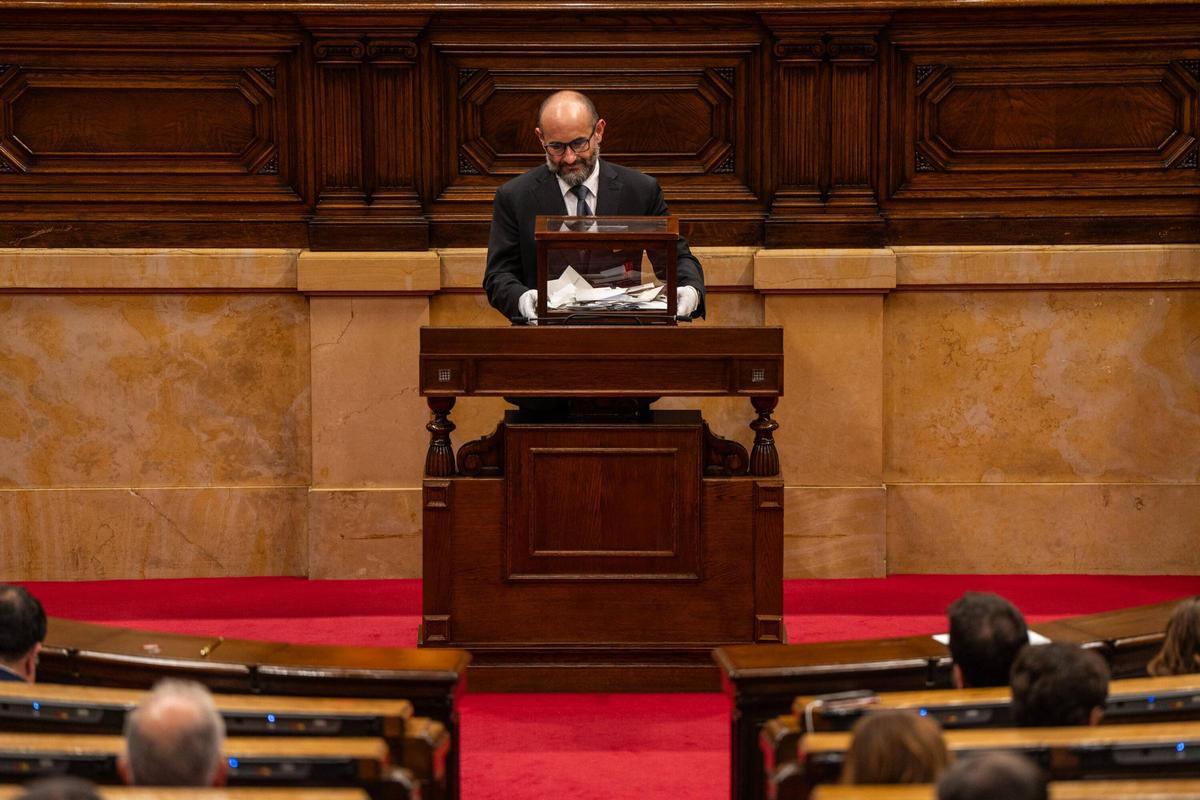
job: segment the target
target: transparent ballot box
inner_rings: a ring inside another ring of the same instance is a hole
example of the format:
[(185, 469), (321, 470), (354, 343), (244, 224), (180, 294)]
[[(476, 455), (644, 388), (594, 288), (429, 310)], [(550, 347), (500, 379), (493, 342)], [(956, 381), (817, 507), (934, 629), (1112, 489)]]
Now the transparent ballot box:
[(538, 319), (546, 323), (620, 322), (675, 324), (676, 319), (678, 219), (672, 216), (598, 217), (537, 216), (535, 225), (537, 260)]

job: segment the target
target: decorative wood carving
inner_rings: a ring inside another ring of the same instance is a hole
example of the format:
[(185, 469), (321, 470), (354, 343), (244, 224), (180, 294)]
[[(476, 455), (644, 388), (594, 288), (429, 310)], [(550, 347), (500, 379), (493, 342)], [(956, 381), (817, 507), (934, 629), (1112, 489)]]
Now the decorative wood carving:
[[(901, 235), (930, 241), (931, 218), (941, 217), (940, 236), (994, 236), (998, 226), (978, 222), (1020, 214), (1029, 219), (1002, 237), (1056, 238), (1066, 224), (1060, 218), (1096, 214), (1185, 218), (1200, 212), (1200, 181), (1187, 164), (1200, 136), (1200, 75), (1188, 66), (1197, 60), (1197, 20), (1190, 19), (1187, 32), (1154, 28), (1155, 10), (1147, 10), (1137, 32), (1099, 20), (1117, 18), (1093, 11), (1075, 27), (1062, 20), (1018, 20), (1005, 16), (985, 30), (971, 23), (984, 17), (977, 12), (950, 20), (944, 14), (923, 24), (911, 20), (890, 30), (894, 57), (889, 97), (891, 127), (884, 135), (891, 149), (885, 207), (890, 226)], [(1136, 240), (1146, 224), (1125, 220), (1113, 234)], [(953, 220), (952, 203), (975, 230)]]
[(806, 243), (806, 229), (814, 223), (838, 229), (823, 235), (855, 241), (857, 246), (882, 241), (883, 227), (875, 192), (876, 140), (879, 116), (879, 38), (886, 18), (877, 14), (858, 15), (826, 25), (815, 25), (811, 15), (790, 13), (763, 15), (776, 38), (773, 49), (777, 65), (775, 129), (773, 139), (777, 143), (779, 168), (766, 239), (768, 246), (787, 246)]
[(433, 419), (425, 426), (431, 436), (425, 464), (425, 475), (432, 477), (447, 477), (455, 474), (455, 461), (450, 436), (456, 425), (447, 418), (455, 403), (455, 397), (428, 397), (427, 403), (433, 414)]
[(651, 173), (659, 179), (674, 214), (717, 215), (727, 223), (711, 231), (727, 243), (755, 240), (763, 213), (758, 157), (741, 159), (734, 154), (761, 153), (761, 127), (743, 123), (757, 101), (754, 81), (738, 82), (739, 73), (756, 74), (762, 37), (743, 17), (714, 37), (720, 26), (686, 17), (653, 19), (612, 14), (595, 16), (584, 27), (561, 15), (503, 20), (434, 20), (429, 35), (431, 55), (443, 82), (436, 88), (440, 103), (430, 121), (447, 145), (439, 152), (432, 152), (428, 210), (435, 240), (446, 245), (485, 241), (494, 190), (501, 183), (541, 163), (543, 157), (533, 132), (539, 103), (555, 87), (570, 86), (589, 93), (608, 124), (603, 143), (604, 158)]
[(387, 31), (336, 31), (314, 40), (313, 51), (318, 73), (317, 114), (321, 124), (317, 212), (310, 230), (310, 244), (316, 249), (415, 249), (427, 246), (428, 232), (417, 190), (420, 119), (417, 68), (419, 49), (415, 39), (416, 28)]
[(504, 474), (504, 424), (500, 423), (493, 433), (463, 445), (459, 450), (457, 462), (459, 474), (470, 477), (496, 477)]
[(730, 476), (747, 474), (749, 467), (749, 459), (745, 448), (739, 443), (713, 433), (706, 422), (703, 427), (704, 435), (704, 450), (705, 476)]
[(1038, 241), (1197, 241), (1200, 209), (1200, 6), (1141, 3), (1136, 8), (1086, 1), (1059, 8), (876, 6), (763, 10), (741, 0), (688, 12), (596, 8), (583, 17), (544, 7), (535, 13), (502, 15), (427, 2), (419, 12), (374, 13), (298, 3), (294, 14), (244, 9), (234, 21), (213, 10), (131, 5), (35, 11), (10, 2), (0, 14), (0, 246), (277, 246), (352, 249), (484, 245), (495, 186), (541, 161), (532, 130), (538, 102), (554, 87), (572, 85), (592, 93), (608, 121), (604, 156), (654, 174), (693, 244), (803, 246)]
[(749, 470), (750, 474), (761, 477), (777, 476), (780, 471), (779, 455), (772, 437), (779, 424), (771, 415), (778, 402), (778, 397), (752, 397), (751, 402), (759, 416), (749, 424), (756, 434), (751, 454)]

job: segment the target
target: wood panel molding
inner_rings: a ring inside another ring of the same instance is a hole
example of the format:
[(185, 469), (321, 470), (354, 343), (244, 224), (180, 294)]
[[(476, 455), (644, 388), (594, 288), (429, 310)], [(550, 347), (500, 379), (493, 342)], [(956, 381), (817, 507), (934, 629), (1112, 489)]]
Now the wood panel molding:
[(1082, 0), (1029, 7), (1003, 0), (971, 4), (883, 0), (783, 8), (780, 3), (728, 0), (697, 10), (666, 3), (525, 4), (520, 15), (437, 1), (338, 5), (216, 3), (209, 7), (160, 2), (108, 7), (62, 0), (59, 8), (14, 2), (0, 9), (0, 247), (258, 246), (350, 251), (483, 246), (495, 188), (542, 159), (533, 131), (538, 103), (551, 90), (571, 85), (591, 94), (608, 123), (603, 156), (655, 175), (694, 246), (867, 247), (951, 244), (1162, 243), (1200, 240), (1200, 6)]

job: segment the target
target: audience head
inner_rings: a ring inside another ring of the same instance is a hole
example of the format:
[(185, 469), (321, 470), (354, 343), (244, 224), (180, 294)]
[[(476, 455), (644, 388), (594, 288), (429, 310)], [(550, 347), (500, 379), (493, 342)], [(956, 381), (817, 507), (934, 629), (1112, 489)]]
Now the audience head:
[(127, 752), (119, 766), (123, 778), (128, 784), (152, 786), (211, 786), (224, 784), (226, 765), (222, 755), (225, 727), (208, 690), (193, 681), (162, 680), (126, 718), (125, 733)]
[(949, 647), (954, 664), (954, 682), (957, 687), (979, 687), (1004, 686), (1008, 684), (1011, 667), (1018, 653), (1028, 642), (1028, 630), (1023, 616), (1008, 600), (991, 593), (967, 592), (948, 607), (950, 628)]
[(1042, 770), (1028, 758), (1017, 753), (993, 752), (959, 759), (947, 770), (937, 785), (937, 800), (1047, 800), (1048, 792), (1046, 778)]
[(17, 796), (15, 800), (100, 800), (100, 794), (93, 784), (83, 779), (67, 776), (58, 776), (34, 781), (25, 786), (22, 794)]
[(38, 655), (47, 630), (46, 616), (40, 602), (23, 587), (0, 584), (0, 669), (30, 682), (35, 680)]
[(1162, 649), (1151, 661), (1147, 667), (1149, 674), (1156, 676), (1196, 673), (1200, 672), (1200, 595), (1184, 600), (1176, 606), (1167, 624), (1165, 639)]
[(1026, 647), (1018, 657), (1012, 670), (1012, 714), (1014, 722), (1020, 726), (1076, 726), (1097, 724), (1102, 716), (1107, 696), (1110, 673), (1106, 662), (1097, 654), (1074, 645), (1058, 643)]
[(842, 782), (849, 784), (878, 784), (933, 783), (949, 763), (950, 757), (942, 737), (940, 726), (931, 719), (907, 711), (881, 711), (866, 714), (855, 724), (842, 773)]

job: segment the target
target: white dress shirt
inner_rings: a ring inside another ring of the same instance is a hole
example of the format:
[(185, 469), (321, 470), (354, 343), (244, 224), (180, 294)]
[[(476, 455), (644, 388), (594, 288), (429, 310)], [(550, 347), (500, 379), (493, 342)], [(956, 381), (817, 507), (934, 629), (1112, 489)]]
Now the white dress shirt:
[[(591, 173), (582, 185), (588, 188), (587, 203), (594, 216), (597, 212), (597, 198), (599, 185), (600, 159), (597, 158)], [(556, 177), (565, 201), (568, 216), (578, 216), (578, 199), (571, 186), (556, 173)]]

